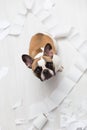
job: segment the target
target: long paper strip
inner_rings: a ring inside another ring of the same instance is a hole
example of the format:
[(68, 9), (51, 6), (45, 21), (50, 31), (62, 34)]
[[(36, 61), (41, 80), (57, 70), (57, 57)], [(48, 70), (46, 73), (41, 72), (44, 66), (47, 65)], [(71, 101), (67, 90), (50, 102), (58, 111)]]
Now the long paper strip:
[[(57, 87), (51, 95), (50, 98), (54, 103), (55, 101), (55, 103), (58, 107), (61, 103), (66, 97), (73, 88), (78, 81), (80, 79), (84, 72), (87, 68), (87, 61), (86, 63), (83, 59), (82, 61), (82, 58), (79, 58), (79, 60), (77, 60), (77, 62), (71, 67), (69, 72), (68, 73), (64, 78), (60, 84), (59, 83), (58, 89)], [(38, 105), (38, 103), (31, 107), (31, 109), (30, 114), (31, 114), (30, 118), (32, 118), (32, 119), (40, 114), (42, 111), (46, 113), (48, 112), (48, 110), (46, 106), (46, 105), (43, 104), (43, 102), (39, 103)], [(52, 110), (50, 106), (50, 111)], [(81, 64), (84, 63), (86, 64)]]

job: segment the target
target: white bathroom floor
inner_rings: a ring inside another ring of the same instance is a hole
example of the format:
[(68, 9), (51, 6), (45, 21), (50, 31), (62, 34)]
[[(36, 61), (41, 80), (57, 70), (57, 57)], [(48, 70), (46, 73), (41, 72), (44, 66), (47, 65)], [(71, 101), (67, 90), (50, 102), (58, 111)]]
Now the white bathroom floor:
[[(20, 118), (29, 118), (29, 109), (30, 105), (39, 101), (41, 101), (46, 97), (47, 97), (52, 93), (54, 89), (58, 87), (59, 82), (61, 81), (64, 74), (67, 73), (71, 65), (77, 57), (77, 53), (69, 43), (68, 39), (64, 40), (60, 40), (56, 42), (59, 44), (61, 59), (62, 57), (62, 62), (64, 66), (64, 72), (57, 74), (55, 78), (48, 80), (50, 81), (43, 82), (39, 81), (33, 74), (32, 71), (27, 68), (24, 64), (21, 59), (21, 55), (27, 53), (28, 53), (29, 42), (32, 35), (33, 34), (38, 32), (42, 32), (46, 31), (46, 27), (41, 23), (37, 17), (36, 17), (31, 13), (29, 13), (27, 17), (25, 22), (24, 27), (20, 36), (8, 36), (2, 40), (0, 42), (0, 68), (4, 67), (8, 67), (8, 72), (6, 76), (1, 79), (0, 80), (0, 125), (2, 128), (2, 130), (23, 130), (28, 129), (31, 123), (27, 123), (26, 125), (18, 126), (15, 125), (15, 119)], [(58, 22), (59, 26), (66, 25), (67, 27), (71, 26), (76, 28), (84, 39), (87, 39), (87, 1), (85, 0), (65, 0), (67, 1), (61, 0), (56, 0), (56, 5), (53, 10), (53, 14)], [(21, 4), (21, 0), (0, 0), (0, 19), (6, 19), (12, 22), (16, 15), (20, 9)], [(83, 76), (69, 95), (68, 98), (72, 100), (72, 103), (76, 106), (79, 102), (84, 100), (87, 96), (87, 72), (85, 72)], [(55, 123), (51, 124), (47, 125), (51, 127), (55, 130), (59, 128), (60, 124), (60, 114), (58, 110), (57, 110), (53, 112), (55, 113), (56, 117)], [(22, 99), (23, 101), (23, 106), (14, 111), (11, 107), (18, 101)], [(48, 23), (51, 24), (51, 22)]]

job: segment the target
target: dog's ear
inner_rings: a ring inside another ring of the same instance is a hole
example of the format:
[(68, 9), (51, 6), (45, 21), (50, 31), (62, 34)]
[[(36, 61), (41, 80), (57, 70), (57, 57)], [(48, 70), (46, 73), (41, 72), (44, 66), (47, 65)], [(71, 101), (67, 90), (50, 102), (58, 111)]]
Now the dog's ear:
[(48, 56), (52, 58), (53, 57), (52, 46), (48, 43), (47, 43), (44, 49), (44, 55)]
[(22, 59), (25, 64), (30, 68), (32, 68), (33, 58), (28, 55), (24, 54), (23, 56), (22, 54)]

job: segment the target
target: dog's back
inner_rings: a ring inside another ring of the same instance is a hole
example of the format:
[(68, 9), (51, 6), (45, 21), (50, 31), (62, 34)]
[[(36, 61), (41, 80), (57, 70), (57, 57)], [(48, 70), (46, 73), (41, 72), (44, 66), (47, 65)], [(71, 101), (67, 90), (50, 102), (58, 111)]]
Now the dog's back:
[(29, 53), (29, 54), (33, 59), (38, 53), (42, 52), (42, 49), (40, 48), (42, 48), (48, 43), (50, 43), (52, 47), (54, 53), (56, 53), (56, 51), (53, 41), (51, 37), (45, 34), (41, 33), (37, 33), (37, 34), (33, 36), (30, 42)]

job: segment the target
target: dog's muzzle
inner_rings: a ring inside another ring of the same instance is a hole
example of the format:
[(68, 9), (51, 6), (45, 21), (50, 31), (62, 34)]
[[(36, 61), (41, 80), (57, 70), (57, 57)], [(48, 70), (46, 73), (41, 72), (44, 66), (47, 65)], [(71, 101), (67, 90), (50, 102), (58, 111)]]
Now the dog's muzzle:
[(50, 70), (45, 69), (43, 72), (43, 73), (45, 77), (45, 79), (48, 79), (52, 77), (53, 75), (48, 71)]

